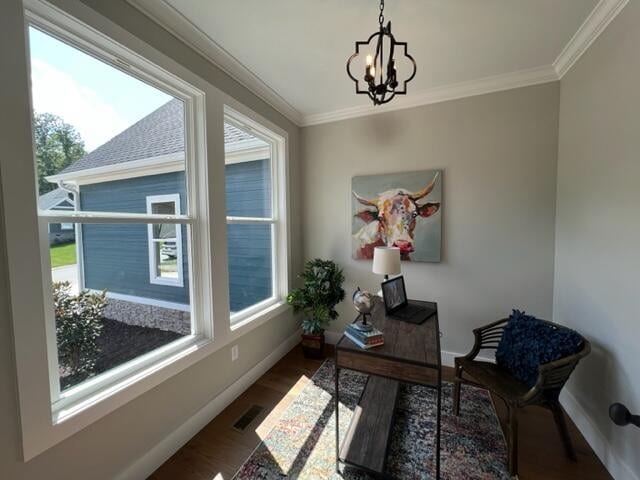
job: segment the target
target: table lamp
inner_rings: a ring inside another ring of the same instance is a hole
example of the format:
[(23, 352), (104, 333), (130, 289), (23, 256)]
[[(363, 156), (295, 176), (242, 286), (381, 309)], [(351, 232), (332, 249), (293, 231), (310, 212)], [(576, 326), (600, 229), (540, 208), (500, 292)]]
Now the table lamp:
[[(376, 274), (384, 275), (385, 281), (389, 279), (389, 275), (399, 275), (401, 272), (401, 262), (400, 249), (397, 247), (375, 247), (374, 251), (372, 272)], [(377, 292), (379, 296), (382, 297), (382, 291)]]

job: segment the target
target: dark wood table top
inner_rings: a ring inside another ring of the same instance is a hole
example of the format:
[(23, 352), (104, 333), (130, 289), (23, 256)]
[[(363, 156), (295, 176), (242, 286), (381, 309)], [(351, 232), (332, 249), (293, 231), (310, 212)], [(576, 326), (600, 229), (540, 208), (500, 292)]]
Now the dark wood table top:
[(384, 304), (381, 300), (377, 300), (370, 318), (371, 323), (384, 334), (384, 345), (365, 350), (353, 343), (350, 339), (343, 335), (336, 346), (336, 350), (367, 355), (377, 356), (393, 360), (416, 364), (441, 369), (441, 363), (437, 304), (433, 302), (410, 300), (410, 303), (436, 308), (436, 313), (423, 323), (418, 325), (387, 316), (385, 311)]

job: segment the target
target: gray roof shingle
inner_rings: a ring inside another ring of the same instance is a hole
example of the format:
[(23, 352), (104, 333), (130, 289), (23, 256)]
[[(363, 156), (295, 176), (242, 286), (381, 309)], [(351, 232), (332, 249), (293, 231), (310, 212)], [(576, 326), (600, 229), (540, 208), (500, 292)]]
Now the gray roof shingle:
[[(184, 112), (182, 100), (172, 99), (110, 140), (67, 167), (59, 173), (64, 174), (95, 168), (119, 164), (184, 151)], [(255, 137), (225, 122), (225, 145), (249, 140), (256, 140)]]
[(65, 200), (69, 201), (69, 203), (73, 203), (72, 202), (69, 192), (66, 191), (60, 188), (57, 188), (44, 194), (39, 196), (38, 201), (38, 208), (41, 210), (48, 210), (53, 207)]

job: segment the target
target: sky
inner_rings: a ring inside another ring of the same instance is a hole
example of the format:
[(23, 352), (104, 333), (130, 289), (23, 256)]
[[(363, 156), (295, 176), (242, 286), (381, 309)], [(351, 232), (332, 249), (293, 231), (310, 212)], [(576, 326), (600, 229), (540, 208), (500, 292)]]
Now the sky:
[(90, 152), (170, 100), (170, 96), (161, 91), (34, 28), (29, 27), (31, 62), (32, 92), (34, 110), (38, 113), (51, 113), (59, 116), (67, 123), (73, 125), (80, 134), (85, 143), (85, 149)]

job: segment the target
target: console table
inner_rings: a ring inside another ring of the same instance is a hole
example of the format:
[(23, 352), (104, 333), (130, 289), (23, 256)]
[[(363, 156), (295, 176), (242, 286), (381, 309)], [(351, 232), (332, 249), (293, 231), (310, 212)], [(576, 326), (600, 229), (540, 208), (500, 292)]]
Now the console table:
[[(436, 314), (420, 325), (413, 324), (386, 316), (383, 302), (377, 301), (372, 313), (370, 322), (384, 334), (384, 345), (366, 350), (360, 348), (344, 335), (335, 346), (335, 405), (336, 427), (336, 455), (338, 468), (340, 462), (365, 471), (377, 477), (385, 477), (386, 457), (400, 382), (418, 384), (435, 389), (437, 398), (435, 444), (436, 478), (440, 479), (440, 445), (442, 370), (437, 305), (431, 302), (410, 301), (412, 303), (436, 308)], [(343, 443), (340, 446), (339, 425), (339, 389), (341, 369), (349, 369), (365, 373), (369, 376)]]

